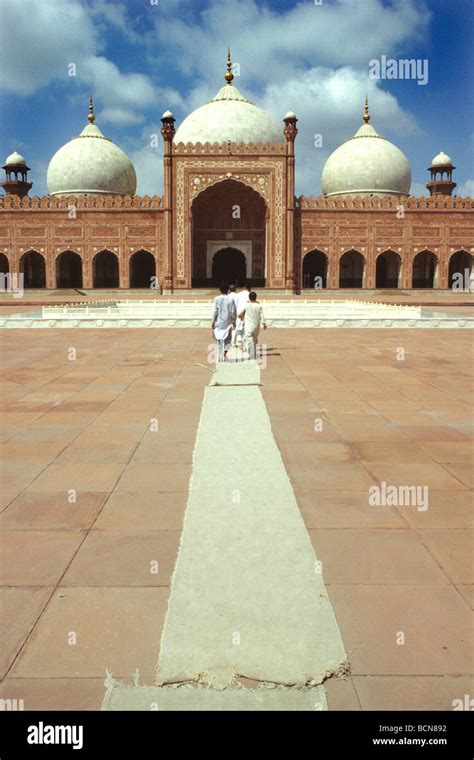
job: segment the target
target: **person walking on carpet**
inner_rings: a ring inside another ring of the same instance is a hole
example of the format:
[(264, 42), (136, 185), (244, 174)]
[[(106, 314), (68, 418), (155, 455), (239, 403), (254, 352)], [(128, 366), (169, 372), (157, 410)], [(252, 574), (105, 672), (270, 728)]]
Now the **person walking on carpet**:
[(222, 284), (220, 287), (221, 294), (215, 298), (213, 320), (211, 325), (217, 345), (217, 361), (226, 361), (228, 350), (231, 344), (232, 334), (232, 330), (236, 324), (237, 312), (234, 298), (228, 294), (228, 288), (226, 284)]
[(256, 359), (256, 348), (258, 344), (258, 338), (261, 326), (266, 331), (266, 325), (262, 306), (257, 301), (257, 294), (253, 291), (249, 293), (249, 300), (239, 314), (239, 318), (243, 320), (244, 324), (244, 339), (247, 350), (248, 348), (250, 359)]

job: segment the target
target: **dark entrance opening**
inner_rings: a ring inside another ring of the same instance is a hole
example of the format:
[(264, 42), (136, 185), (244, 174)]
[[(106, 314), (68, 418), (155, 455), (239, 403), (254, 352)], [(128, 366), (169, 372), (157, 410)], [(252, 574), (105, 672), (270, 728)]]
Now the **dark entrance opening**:
[(246, 260), (244, 255), (240, 250), (230, 247), (219, 250), (214, 256), (212, 264), (212, 284), (218, 287), (222, 283), (230, 284), (233, 283), (241, 287), (246, 281)]
[(340, 259), (340, 265), (339, 284), (340, 288), (363, 288), (364, 264), (364, 260), (362, 255), (358, 251), (352, 250), (343, 254)]
[(303, 288), (310, 288), (319, 289), (327, 287), (327, 276), (328, 260), (326, 255), (323, 252), (315, 250), (306, 254), (303, 261)]
[(456, 251), (451, 257), (449, 261), (449, 288), (457, 290), (469, 290), (472, 267), (472, 258), (470, 254), (465, 251)]
[(416, 289), (434, 288), (434, 284), (437, 260), (434, 254), (431, 251), (425, 250), (418, 253), (415, 257), (413, 264), (412, 288)]
[(20, 264), (20, 271), (24, 276), (24, 288), (45, 288), (46, 284), (45, 262), (43, 256), (39, 253), (35, 251), (29, 251), (23, 255)]
[[(268, 210), (264, 199), (257, 191), (241, 182), (233, 179), (225, 179), (201, 191), (194, 199), (191, 206), (192, 286), (202, 288), (216, 287), (220, 278), (244, 280), (250, 278), (254, 287), (263, 287), (266, 283), (266, 230), (270, 223)], [(234, 251), (226, 264), (225, 259), (220, 252), (228, 248)], [(246, 263), (238, 249), (244, 245), (248, 258)], [(209, 250), (211, 243), (213, 252), (217, 250), (214, 261), (209, 261)]]
[(400, 257), (393, 251), (386, 251), (378, 256), (376, 263), (376, 288), (398, 288), (400, 268)]
[(141, 250), (134, 253), (130, 259), (130, 288), (151, 288), (154, 283), (153, 277), (154, 279), (156, 276), (156, 269), (154, 256), (149, 251)]
[(56, 280), (58, 288), (82, 288), (82, 262), (80, 256), (75, 252), (69, 250), (61, 253), (56, 260)]
[(8, 259), (6, 255), (2, 253), (0, 253), (0, 274), (5, 274), (9, 273), (9, 263)]
[(93, 264), (93, 288), (119, 288), (119, 265), (117, 256), (110, 251), (104, 250), (96, 255)]

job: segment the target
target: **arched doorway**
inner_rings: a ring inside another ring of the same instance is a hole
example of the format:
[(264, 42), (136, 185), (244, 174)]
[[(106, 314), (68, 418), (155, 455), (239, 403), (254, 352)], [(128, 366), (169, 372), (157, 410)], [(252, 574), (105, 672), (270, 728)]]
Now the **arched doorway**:
[(452, 254), (449, 261), (448, 285), (450, 289), (468, 291), (473, 289), (474, 282), (472, 282), (473, 268), (472, 263), (473, 257), (466, 251), (461, 250)]
[(238, 249), (231, 247), (227, 247), (220, 250), (213, 256), (212, 265), (212, 284), (218, 287), (221, 283), (241, 285), (245, 283), (247, 278), (246, 261), (244, 254)]
[(393, 251), (388, 250), (381, 253), (376, 260), (376, 288), (398, 288), (399, 286), (401, 269), (401, 259), (399, 255)]
[(117, 256), (110, 251), (105, 250), (98, 253), (93, 260), (93, 288), (109, 288), (111, 289), (119, 287), (119, 264)]
[(4, 253), (0, 252), (0, 274), (4, 275), (9, 273), (9, 262), (7, 257)]
[(80, 256), (74, 251), (68, 250), (59, 254), (56, 260), (56, 284), (58, 288), (82, 288), (82, 262)]
[(130, 258), (129, 265), (130, 288), (151, 288), (154, 282), (153, 278), (156, 278), (156, 266), (154, 256), (148, 251), (141, 249), (133, 254)]
[(328, 258), (322, 251), (315, 250), (305, 254), (303, 261), (303, 288), (310, 288), (319, 289), (327, 287), (327, 280)]
[(344, 253), (341, 257), (339, 263), (339, 288), (362, 288), (364, 279), (364, 258), (357, 250), (351, 250)]
[(28, 251), (21, 257), (20, 264), (20, 273), (22, 273), (24, 277), (23, 288), (45, 288), (46, 282), (45, 261), (43, 256), (36, 251)]
[(436, 256), (432, 252), (427, 250), (423, 250), (416, 255), (413, 262), (412, 288), (417, 289), (433, 288), (435, 285), (437, 262)]
[[(256, 288), (265, 286), (266, 268), (265, 256), (267, 217), (267, 206), (262, 196), (255, 190), (241, 182), (231, 179), (226, 179), (207, 188), (197, 195), (191, 206), (192, 222), (192, 287), (208, 287), (218, 284), (217, 279), (222, 275), (226, 279), (238, 278), (241, 284), (248, 278)], [(226, 249), (231, 251), (223, 254)]]

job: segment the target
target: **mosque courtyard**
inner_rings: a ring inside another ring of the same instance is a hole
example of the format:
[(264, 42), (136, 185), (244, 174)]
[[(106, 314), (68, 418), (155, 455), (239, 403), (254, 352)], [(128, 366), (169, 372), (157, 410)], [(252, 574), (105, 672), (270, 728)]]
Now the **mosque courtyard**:
[[(472, 690), (472, 523), (473, 450), (472, 439), (472, 332), (460, 329), (270, 329), (265, 333), (266, 359), (248, 407), (245, 387), (209, 388), (214, 367), (208, 363), (209, 329), (2, 329), (1, 514), (2, 645), (0, 698), (24, 700), (24, 710), (101, 710), (107, 672), (123, 684), (155, 685), (163, 631), (188, 500), (197, 476), (206, 476), (211, 490), (224, 483), (239, 510), (240, 494), (258, 496), (260, 480), (287, 473), (302, 521), (295, 529), (312, 550), (333, 625), (321, 633), (322, 650), (331, 648), (339, 628), (346, 659), (322, 679), (329, 710), (450, 710)], [(250, 560), (248, 578), (235, 578), (223, 560), (223, 604), (207, 617), (204, 595), (182, 623), (192, 627), (192, 615), (202, 616), (200, 635), (210, 642), (216, 622), (244, 588), (245, 594), (229, 636), (242, 628), (256, 636), (248, 651), (267, 649), (272, 660), (272, 627), (285, 619), (281, 588), (291, 576), (304, 583), (290, 539), (282, 513), (281, 532), (270, 516), (279, 509), (278, 498), (264, 505), (269, 518), (259, 522), (258, 503), (245, 505), (245, 523), (233, 534), (235, 516), (212, 514), (204, 534), (198, 520), (186, 517), (187, 540), (203, 544), (217, 566), (226, 551), (226, 520), (235, 561)], [(205, 450), (207, 430), (227, 427), (229, 444), (221, 457), (209, 458), (192, 473), (196, 439)], [(260, 673), (235, 670), (232, 685), (250, 689), (279, 680), (262, 664)], [(264, 606), (258, 596), (259, 556), (270, 562), (274, 552), (275, 574)], [(225, 391), (229, 411), (206, 428), (206, 401)], [(371, 494), (403, 493), (408, 486), (418, 486), (416, 502), (370, 499)], [(267, 447), (276, 443), (282, 459), (281, 472), (268, 472)], [(310, 612), (292, 632), (295, 651), (310, 629)], [(290, 710), (295, 694), (289, 674), (282, 697)], [(244, 652), (245, 641), (231, 641), (227, 651)], [(208, 559), (197, 551), (195, 573)], [(266, 408), (272, 430), (261, 422)], [(212, 511), (212, 498), (200, 507)]]

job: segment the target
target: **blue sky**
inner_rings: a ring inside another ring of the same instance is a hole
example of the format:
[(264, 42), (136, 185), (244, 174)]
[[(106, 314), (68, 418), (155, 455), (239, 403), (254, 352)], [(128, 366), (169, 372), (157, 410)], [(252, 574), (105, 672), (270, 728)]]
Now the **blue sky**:
[[(473, 0), (323, 0), (319, 6), (312, 0), (126, 0), (0, 0), (0, 141), (2, 158), (17, 148), (32, 166), (33, 194), (46, 194), (46, 172), (49, 160), (58, 148), (81, 131), (87, 120), (89, 94), (93, 93), (98, 127), (128, 153), (138, 173), (138, 193), (162, 194), (162, 150), (150, 147), (150, 136), (159, 131), (161, 113), (170, 107), (179, 123), (189, 112), (214, 96), (223, 83), (227, 46), (231, 45), (233, 60), (241, 66), (235, 84), (252, 101), (269, 111), (279, 124), (287, 110), (294, 110), (300, 119), (297, 143), (297, 193), (319, 194), (322, 167), (330, 152), (356, 131), (361, 122), (364, 97), (368, 91), (373, 127), (404, 150), (412, 169), (412, 194), (423, 194), (431, 158), (442, 149), (454, 159), (459, 194), (474, 194), (472, 103), (473, 61), (472, 52)], [(369, 79), (369, 61), (383, 57), (428, 59), (428, 83), (420, 86), (416, 80)], [(322, 147), (315, 147), (314, 135), (322, 134)]]

